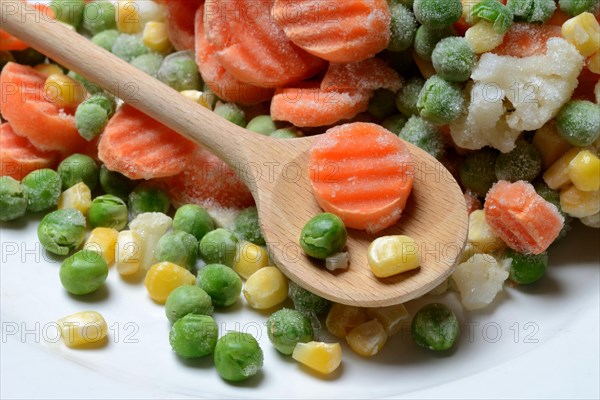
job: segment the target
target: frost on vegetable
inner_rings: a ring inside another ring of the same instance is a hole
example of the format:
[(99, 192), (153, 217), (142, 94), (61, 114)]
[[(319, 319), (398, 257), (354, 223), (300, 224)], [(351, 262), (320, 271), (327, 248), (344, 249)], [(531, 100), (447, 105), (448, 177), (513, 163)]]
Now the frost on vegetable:
[(456, 287), (461, 296), (461, 303), (469, 310), (474, 310), (483, 308), (492, 302), (496, 296), (502, 289), (504, 281), (508, 278), (509, 274), (510, 263), (504, 261), (498, 262), (492, 255), (475, 254), (465, 262), (458, 265), (452, 277)]
[(471, 76), (473, 83), (467, 90), (470, 96), (468, 111), (450, 125), (452, 137), (458, 146), (467, 149), (479, 149), (487, 145), (494, 147), (503, 152), (511, 151), (515, 145), (515, 141), (522, 131), (537, 130), (556, 115), (560, 109), (570, 98), (578, 83), (577, 78), (583, 66), (583, 58), (575, 48), (564, 40), (559, 38), (548, 39), (546, 54), (518, 58), (487, 53), (482, 55)]

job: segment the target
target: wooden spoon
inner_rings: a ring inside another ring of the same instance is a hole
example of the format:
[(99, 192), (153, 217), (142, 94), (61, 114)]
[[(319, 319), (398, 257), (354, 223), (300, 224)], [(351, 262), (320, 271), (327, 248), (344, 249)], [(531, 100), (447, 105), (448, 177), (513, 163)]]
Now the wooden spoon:
[[(256, 202), (263, 232), (274, 263), (291, 279), (303, 287), (332, 301), (358, 306), (376, 307), (402, 303), (424, 294), (443, 282), (452, 272), (466, 240), (468, 220), (464, 197), (452, 175), (434, 158), (419, 148), (407, 143), (416, 163), (414, 187), (406, 209), (398, 224), (376, 235), (350, 229), (347, 246), (350, 256), (350, 269), (336, 274), (327, 271), (322, 264), (304, 255), (298, 244), (301, 230), (309, 219), (322, 211), (314, 199), (308, 177), (307, 153), (317, 136), (294, 139), (273, 139), (245, 130), (223, 119), (89, 41), (61, 24), (25, 10), (26, 6), (21, 2), (1, 0), (2, 28), (30, 44), (39, 51), (68, 68), (74, 70), (145, 113), (188, 138), (203, 145), (232, 166), (250, 189)], [(378, 279), (371, 273), (367, 260), (367, 248), (378, 235), (404, 234), (413, 237), (419, 245), (422, 261), (421, 268), (384, 279)]]

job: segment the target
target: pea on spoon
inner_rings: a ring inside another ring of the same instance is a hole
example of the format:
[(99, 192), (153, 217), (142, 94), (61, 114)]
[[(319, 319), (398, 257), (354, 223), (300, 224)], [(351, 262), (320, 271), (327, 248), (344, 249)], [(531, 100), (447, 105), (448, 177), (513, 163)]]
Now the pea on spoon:
[[(362, 231), (348, 230), (347, 250), (350, 254), (350, 268), (342, 273), (332, 274), (319, 263), (304, 254), (299, 245), (300, 232), (307, 221), (322, 211), (313, 196), (308, 175), (308, 152), (318, 136), (289, 139), (273, 139), (246, 130), (225, 120), (115, 56), (59, 23), (37, 16), (18, 0), (0, 0), (2, 28), (64, 66), (77, 72), (163, 124), (207, 148), (232, 166), (253, 194), (258, 210), (262, 230), (273, 261), (288, 277), (306, 289), (335, 302), (358, 306), (372, 307), (398, 304), (423, 295), (444, 281), (451, 273), (464, 246), (468, 224), (466, 205), (460, 188), (452, 176), (439, 161), (417, 147), (407, 143), (415, 162), (415, 171), (413, 191), (401, 218), (397, 224), (373, 236)], [(416, 240), (421, 254), (421, 268), (383, 279), (375, 278), (368, 265), (367, 248), (378, 235), (406, 234)]]

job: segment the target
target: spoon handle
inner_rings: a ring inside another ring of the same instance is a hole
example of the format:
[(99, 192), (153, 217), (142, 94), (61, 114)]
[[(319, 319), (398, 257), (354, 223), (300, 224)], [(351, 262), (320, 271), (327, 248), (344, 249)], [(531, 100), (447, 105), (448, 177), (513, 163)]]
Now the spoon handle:
[(243, 160), (243, 154), (252, 138), (253, 134), (222, 118), (218, 118), (208, 109), (179, 94), (178, 92), (124, 61), (58, 22), (38, 12), (24, 2), (12, 0), (0, 0), (0, 21), (3, 29), (23, 40), (39, 51), (64, 66), (77, 72), (146, 114), (191, 140), (203, 145), (230, 165)]

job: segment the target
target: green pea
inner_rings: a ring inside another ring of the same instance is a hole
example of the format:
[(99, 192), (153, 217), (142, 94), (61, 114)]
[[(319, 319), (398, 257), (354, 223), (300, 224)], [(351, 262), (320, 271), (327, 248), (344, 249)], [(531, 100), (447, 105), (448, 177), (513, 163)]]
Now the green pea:
[(289, 281), (289, 295), (294, 305), (295, 309), (301, 312), (318, 316), (323, 315), (329, 311), (331, 305), (330, 301), (319, 296), (303, 288), (292, 281)]
[(57, 206), (62, 187), (61, 178), (58, 173), (50, 169), (40, 169), (31, 172), (21, 180), (27, 199), (27, 211), (32, 212), (38, 212), (47, 210)]
[(167, 193), (157, 185), (151, 182), (142, 182), (135, 187), (133, 191), (129, 194), (128, 201), (128, 206), (133, 218), (137, 217), (140, 214), (148, 212), (159, 212), (165, 214), (167, 213), (170, 207), (170, 200)]
[(18, 64), (25, 65), (34, 66), (45, 62), (46, 58), (45, 55), (30, 47), (24, 50), (16, 51), (11, 51), (12, 55)]
[(186, 204), (177, 209), (173, 219), (173, 230), (180, 230), (191, 234), (199, 241), (209, 232), (215, 229), (214, 221), (205, 209), (197, 205), (191, 204)]
[(437, 75), (432, 75), (426, 82), (419, 95), (417, 102), (417, 106), (422, 117), (438, 125), (442, 125), (450, 123), (461, 115), (465, 109), (465, 100), (461, 88), (458, 84), (447, 81)]
[(600, 7), (600, 3), (596, 0), (559, 0), (558, 3), (561, 10), (569, 16), (573, 17), (580, 14), (584, 12), (592, 12)]
[(62, 189), (65, 190), (80, 182), (84, 182), (92, 191), (97, 187), (99, 179), (99, 168), (95, 161), (89, 156), (81, 154), (73, 154), (62, 161), (58, 166), (57, 171), (60, 176), (62, 183)]
[(116, 109), (116, 103), (114, 98), (110, 95), (103, 93), (95, 94), (86, 100), (81, 104), (93, 104), (102, 107), (106, 112), (109, 118), (113, 115)]
[(375, 119), (382, 120), (396, 113), (397, 111), (395, 104), (395, 93), (386, 89), (380, 89), (376, 90), (369, 103), (368, 111)]
[(190, 90), (201, 90), (202, 83), (195, 60), (193, 51), (181, 51), (169, 55), (164, 60), (158, 72), (157, 78), (177, 91)]
[(86, 4), (84, 8), (82, 27), (94, 35), (102, 31), (116, 28), (116, 14), (115, 7), (113, 2), (99, 1), (93, 1)]
[(504, 180), (514, 182), (521, 180), (532, 181), (542, 172), (542, 158), (540, 152), (531, 144), (523, 140), (516, 141), (516, 147), (511, 151), (507, 153), (501, 153), (497, 158), (495, 164), (495, 172), (498, 180)]
[(256, 207), (251, 207), (242, 211), (236, 218), (234, 231), (243, 239), (258, 245), (265, 245), (265, 241), (260, 228), (258, 214)]
[(537, 255), (521, 253), (511, 249), (507, 249), (504, 257), (512, 259), (509, 274), (510, 279), (517, 284), (524, 285), (531, 284), (539, 280), (544, 276), (548, 263), (548, 256), (547, 251)]
[(432, 53), (432, 62), (437, 74), (442, 78), (451, 82), (462, 82), (468, 80), (475, 65), (476, 61), (476, 56), (465, 38), (461, 37), (447, 37), (438, 42)]
[(108, 266), (100, 254), (95, 251), (85, 249), (75, 253), (66, 259), (61, 265), (59, 272), (60, 279), (63, 286), (68, 292), (77, 295), (82, 295), (89, 294), (99, 289), (104, 283), (108, 275)]
[(128, 62), (130, 62), (137, 57), (141, 55), (149, 53), (149, 49), (144, 45), (142, 37), (139, 35), (124, 34), (120, 34), (114, 42), (111, 50), (113, 54), (122, 59)]
[(408, 120), (403, 114), (398, 114), (387, 118), (380, 124), (385, 128), (395, 134), (398, 135), (406, 124)]
[(462, 185), (480, 197), (485, 197), (488, 191), (496, 181), (495, 164), (498, 154), (496, 150), (486, 147), (466, 156), (459, 168), (459, 174)]
[(105, 109), (97, 104), (82, 102), (77, 108), (75, 115), (75, 121), (78, 132), (84, 139), (90, 141), (100, 134), (104, 129), (108, 122), (109, 118)]
[(600, 105), (584, 100), (573, 100), (564, 105), (559, 112), (556, 118), (557, 126), (560, 136), (574, 146), (584, 147), (590, 145), (600, 137)]
[(178, 231), (174, 231), (168, 232), (160, 238), (156, 246), (155, 252), (155, 256), (158, 261), (168, 261), (186, 268), (190, 271), (194, 269), (198, 255), (198, 241), (192, 234), (182, 231)]
[(390, 6), (391, 22), (390, 26), (391, 32), (390, 40), (387, 49), (391, 51), (402, 51), (411, 47), (413, 43), (418, 24), (413, 12), (410, 7), (402, 4), (398, 4)]
[(67, 75), (73, 79), (74, 79), (80, 82), (85, 88), (87, 92), (93, 95), (96, 94), (105, 94), (105, 91), (98, 85), (92, 82), (91, 82), (75, 72), (76, 71), (69, 71)]
[(77, 209), (60, 209), (47, 214), (40, 222), (37, 229), (38, 238), (42, 246), (48, 251), (54, 254), (61, 255), (67, 255), (70, 251), (75, 249), (81, 245), (85, 239), (86, 229), (86, 220), (82, 213)]
[(437, 44), (443, 39), (447, 37), (451, 37), (455, 35), (454, 30), (450, 27), (445, 27), (440, 29), (436, 29), (421, 25), (416, 32), (413, 46), (417, 55), (426, 60), (431, 60), (433, 51)]
[(8, 51), (0, 51), (0, 72), (8, 62), (15, 62), (15, 60), (11, 53)]
[(208, 264), (198, 270), (196, 285), (205, 291), (211, 297), (213, 305), (217, 307), (227, 307), (235, 303), (238, 299), (240, 295), (242, 287), (242, 281), (239, 275), (228, 266), (221, 264)]
[(309, 220), (301, 231), (300, 240), (300, 244), (303, 250), (310, 256), (319, 259), (325, 259), (343, 249), (346, 244), (347, 236), (346, 228), (342, 220), (337, 216), (331, 213), (322, 213)]
[(130, 63), (137, 68), (143, 71), (149, 75), (153, 77), (157, 78), (161, 66), (163, 62), (163, 56), (157, 53), (146, 53), (148, 54), (143, 54), (133, 59)]
[(444, 145), (441, 133), (437, 126), (417, 116), (411, 116), (408, 120), (398, 135), (402, 139), (419, 147), (427, 152), (436, 158), (440, 159), (444, 154)]
[(9, 176), (2, 176), (0, 179), (0, 221), (8, 221), (16, 219), (22, 216), (26, 213), (27, 205), (27, 194), (22, 185), (15, 179)]
[(169, 295), (165, 304), (165, 312), (168, 320), (172, 323), (189, 314), (207, 315), (211, 316), (214, 310), (211, 298), (204, 290), (197, 286), (193, 285), (184, 285), (173, 290)]
[(441, 351), (446, 350), (452, 347), (460, 334), (458, 321), (454, 313), (446, 306), (440, 303), (431, 303), (423, 307), (414, 315), (411, 326), (411, 332), (414, 340), (418, 345), (432, 350)]
[(431, 28), (437, 29), (449, 26), (458, 21), (462, 15), (462, 4), (461, 0), (446, 0), (442, 1), (438, 0), (414, 0), (413, 5), (413, 11), (418, 21), (423, 25), (425, 25)]
[(103, 163), (100, 168), (99, 181), (104, 192), (117, 196), (123, 200), (127, 200), (129, 195), (133, 189), (135, 182), (118, 172), (109, 170)]
[(218, 228), (207, 233), (200, 241), (200, 254), (203, 260), (207, 263), (217, 263), (232, 267), (236, 254), (236, 249), (238, 244), (238, 240), (234, 233), (222, 228)]
[(312, 341), (314, 336), (310, 319), (304, 314), (299, 311), (284, 308), (275, 312), (267, 319), (266, 323), (268, 338), (277, 350), (281, 353), (287, 355), (291, 355), (297, 343), (306, 343)]
[(278, 129), (270, 134), (269, 136), (273, 138), (284, 139), (288, 139), (295, 138), (303, 136), (302, 132), (296, 128), (294, 127), (288, 127), (286, 128)]
[(485, 20), (492, 23), (494, 31), (499, 34), (503, 34), (508, 31), (513, 22), (514, 17), (510, 8), (495, 0), (482, 0), (474, 6), (470, 12), (474, 23), (476, 23), (480, 20)]
[(414, 77), (409, 79), (396, 95), (395, 103), (398, 109), (404, 116), (409, 117), (413, 115), (419, 115), (419, 110), (417, 106), (419, 95), (425, 84), (425, 80), (419, 77)]
[(270, 115), (259, 115), (250, 120), (246, 126), (246, 129), (263, 135), (268, 136), (277, 130), (277, 127), (272, 119)]
[(513, 12), (515, 20), (520, 21), (536, 23), (544, 23), (553, 15), (556, 9), (556, 4), (555, 0), (508, 0), (506, 6)]
[(127, 225), (128, 219), (128, 211), (126, 203), (120, 198), (110, 194), (109, 194), (99, 196), (94, 199), (88, 212), (88, 217), (92, 227), (106, 227), (113, 228), (117, 230), (122, 230)]
[(83, 19), (84, 10), (85, 4), (83, 0), (52, 0), (50, 3), (50, 8), (52, 9), (57, 20), (64, 22), (71, 25), (77, 29), (81, 26)]
[(93, 43), (101, 47), (110, 52), (112, 51), (112, 48), (116, 40), (120, 34), (118, 30), (112, 29), (108, 29), (110, 30), (105, 30), (98, 33), (94, 35), (91, 39), (92, 43)]
[(246, 126), (246, 119), (245, 112), (233, 103), (224, 103), (217, 105), (214, 109), (214, 113), (227, 120), (239, 126), (244, 127)]
[(216, 345), (214, 353), (214, 361), (217, 372), (224, 379), (228, 381), (236, 382), (245, 380), (257, 374), (261, 369), (263, 365), (263, 353), (256, 339), (250, 334), (239, 332), (229, 332), (220, 338)]
[(218, 328), (216, 323), (212, 317), (206, 315), (188, 314), (175, 322), (171, 328), (169, 338), (170, 344), (174, 352), (179, 356), (186, 359), (203, 357), (211, 354), (215, 351), (218, 335)]

